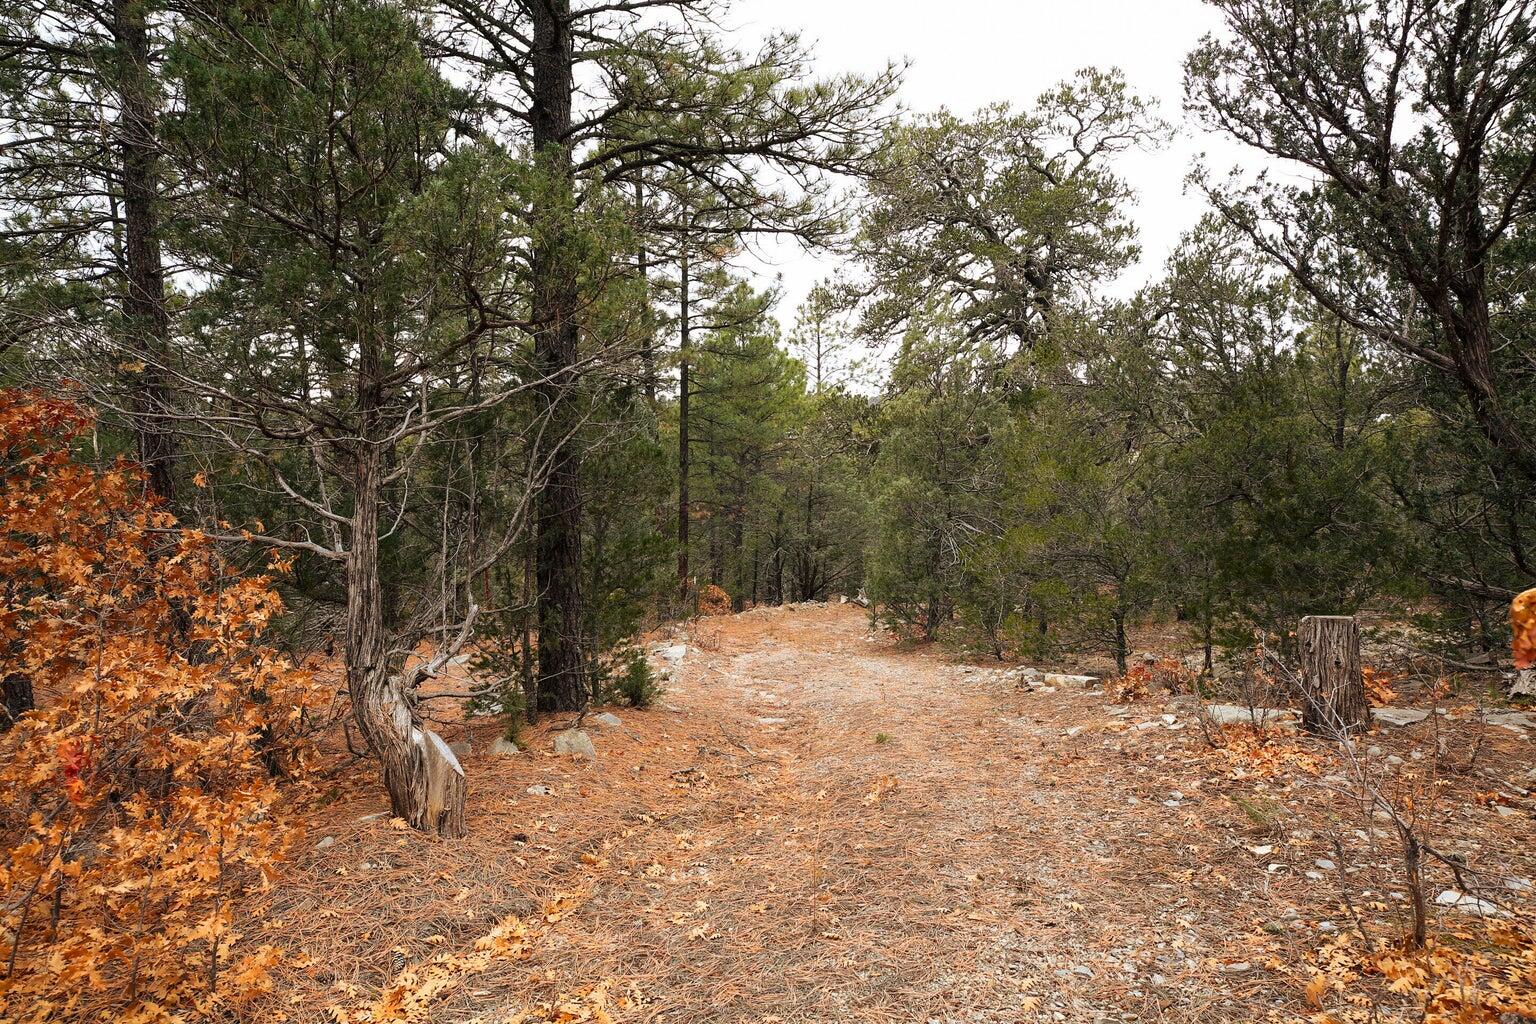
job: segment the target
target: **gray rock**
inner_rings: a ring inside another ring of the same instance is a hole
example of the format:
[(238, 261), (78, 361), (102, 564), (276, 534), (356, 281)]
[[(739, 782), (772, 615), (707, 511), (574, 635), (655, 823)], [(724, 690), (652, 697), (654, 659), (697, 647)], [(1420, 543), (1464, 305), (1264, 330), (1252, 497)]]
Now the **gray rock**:
[(489, 753), (492, 755), (513, 755), (520, 752), (519, 748), (515, 742), (505, 737), (499, 737), (489, 746)]
[(449, 748), (457, 758), (463, 758), (473, 754), (473, 747), (471, 741), (467, 740), (461, 740), (449, 745)]
[(1271, 726), (1294, 723), (1296, 719), (1294, 712), (1288, 709), (1264, 708), (1249, 708), (1245, 706), (1218, 704), (1205, 706), (1204, 712), (1215, 723), (1221, 725), (1233, 724)]
[(683, 661), (687, 652), (687, 646), (683, 643), (662, 647), (657, 651), (658, 655), (675, 666)]
[(1422, 709), (1383, 707), (1371, 708), (1371, 716), (1378, 722), (1398, 727), (1403, 727), (1421, 722), (1429, 717), (1430, 712)]
[(1058, 673), (1046, 673), (1042, 679), (1045, 685), (1057, 687), (1072, 687), (1086, 689), (1098, 686), (1101, 680), (1097, 677), (1088, 675), (1077, 675)]
[(1536, 720), (1527, 714), (1515, 712), (1487, 714), (1484, 720), (1490, 725), (1504, 728), (1517, 733), (1523, 733), (1527, 730), (1536, 728)]
[(533, 796), (552, 796), (555, 792), (549, 785), (537, 784), (527, 788), (526, 793)]
[(563, 755), (575, 757), (579, 759), (595, 760), (596, 755), (595, 748), (590, 737), (585, 731), (576, 729), (568, 729), (556, 735), (554, 741), (554, 750), (557, 755)]
[(323, 850), (328, 849), (336, 844), (336, 840), (334, 836), (326, 836), (319, 841), (316, 848), (318, 850)]
[(1515, 676), (1509, 693), (1510, 697), (1536, 697), (1536, 669), (1526, 669), (1518, 672)]
[(605, 711), (593, 716), (593, 721), (602, 726), (607, 727), (618, 727), (622, 726), (622, 720), (614, 713)]
[(390, 811), (383, 811), (363, 816), (357, 819), (360, 822), (368, 822), (380, 820), (390, 817)]
[(1508, 916), (1501, 908), (1489, 902), (1454, 890), (1448, 889), (1441, 892), (1434, 901), (1438, 905), (1486, 916)]

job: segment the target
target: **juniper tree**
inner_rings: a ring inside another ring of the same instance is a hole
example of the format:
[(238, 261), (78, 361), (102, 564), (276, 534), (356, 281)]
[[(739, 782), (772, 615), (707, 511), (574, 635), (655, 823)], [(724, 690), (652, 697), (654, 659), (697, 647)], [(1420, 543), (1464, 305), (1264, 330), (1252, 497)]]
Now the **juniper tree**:
[[(478, 614), (467, 584), (512, 547), (527, 522), (517, 484), (546, 471), (539, 462), (512, 477), (495, 536), (475, 536), (482, 526), (440, 470), (463, 440), (456, 428), (485, 411), (512, 407), (546, 382), (524, 343), (523, 322), (505, 315), (521, 304), (523, 210), (561, 192), (539, 171), (487, 145), (466, 143), (455, 132), (468, 105), (419, 50), (417, 26), (397, 8), (374, 0), (289, 0), (256, 8), (203, 7), (179, 40), (172, 69), (185, 106), (166, 127), (193, 212), (177, 243), (206, 283), (194, 297), (180, 357), (165, 363), (198, 402), (178, 428), (199, 445), (232, 453), (221, 487), (267, 488), (283, 501), (279, 523), (246, 525), (245, 539), (299, 551), (337, 566), (344, 584), (344, 664), (354, 717), (382, 766), (393, 812), (415, 827), (455, 835), (464, 831), (462, 775), (444, 743), (424, 725), (413, 692), (466, 642)], [(416, 534), (441, 541), (423, 545), (409, 606), (392, 609), (380, 561), (392, 537)], [(418, 642), (434, 632), (442, 641), (430, 660), (412, 661)], [(550, 429), (530, 416), (520, 430)]]

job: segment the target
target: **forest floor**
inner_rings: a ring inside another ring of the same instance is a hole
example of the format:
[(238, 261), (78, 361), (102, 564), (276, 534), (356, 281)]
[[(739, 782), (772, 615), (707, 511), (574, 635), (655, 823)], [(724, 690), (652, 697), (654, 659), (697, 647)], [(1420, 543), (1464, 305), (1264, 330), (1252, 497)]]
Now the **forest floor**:
[[(1536, 822), (1526, 797), (1533, 741), (1456, 707), (1410, 727), (1373, 730), (1352, 755), (1322, 741), (1258, 738), (1239, 728), (1212, 744), (1192, 698), (1160, 695), (1119, 707), (1096, 690), (1021, 690), (1005, 677), (870, 633), (867, 613), (851, 604), (762, 610), (695, 623), (681, 665), (653, 710), (616, 709), (623, 725), (583, 724), (597, 745), (595, 763), (553, 755), (550, 739), (572, 716), (541, 723), (516, 756), (482, 754), (496, 734), (489, 720), (445, 729), (450, 739), (469, 737), (470, 837), (450, 843), (395, 827), (366, 761), (337, 776), (291, 870), (247, 910), (248, 930), (288, 952), (270, 996), (241, 1014), (251, 1019), (334, 1020), (713, 1022), (1273, 1021), (1366, 1012), (1348, 1001), (1375, 999), (1378, 1019), (1419, 1019), (1419, 994), (1393, 994), (1347, 967), (1354, 920), (1381, 936), (1407, 927), (1402, 862), (1394, 831), (1357, 800), (1360, 765), (1411, 807), (1425, 831), (1481, 885), (1483, 914), (1528, 898), (1521, 886), (1536, 873)], [(1432, 904), (1438, 928), (1474, 928), (1477, 914)], [(1428, 865), (1428, 899), (1456, 883), (1442, 863)]]

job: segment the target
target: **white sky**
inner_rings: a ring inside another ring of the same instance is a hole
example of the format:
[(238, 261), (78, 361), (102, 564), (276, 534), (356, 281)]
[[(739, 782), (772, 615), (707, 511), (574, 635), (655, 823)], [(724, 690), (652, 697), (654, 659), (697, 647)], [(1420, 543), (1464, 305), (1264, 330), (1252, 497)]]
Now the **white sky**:
[[(1202, 197), (1185, 189), (1184, 178), (1202, 151), (1215, 171), (1256, 160), (1225, 139), (1208, 136), (1184, 124), (1182, 113), (1182, 62), (1201, 36), (1220, 25), (1215, 13), (1198, 0), (806, 0), (736, 0), (726, 22), (750, 35), (777, 28), (799, 30), (816, 51), (821, 72), (876, 70), (891, 58), (911, 60), (900, 99), (910, 111), (928, 111), (943, 106), (962, 114), (998, 100), (1027, 108), (1039, 94), (1084, 66), (1120, 67), (1132, 89), (1158, 104), (1160, 115), (1179, 130), (1176, 139), (1161, 151), (1128, 153), (1117, 166), (1138, 191), (1141, 199), (1133, 215), (1140, 228), (1143, 262), (1126, 276), (1117, 291), (1131, 289), (1155, 274), (1181, 233), (1194, 225), (1204, 208)], [(796, 246), (767, 246), (757, 270), (769, 277), (782, 273), (785, 293), (778, 310), (787, 329), (806, 290), (834, 266), (826, 258), (802, 253)]]

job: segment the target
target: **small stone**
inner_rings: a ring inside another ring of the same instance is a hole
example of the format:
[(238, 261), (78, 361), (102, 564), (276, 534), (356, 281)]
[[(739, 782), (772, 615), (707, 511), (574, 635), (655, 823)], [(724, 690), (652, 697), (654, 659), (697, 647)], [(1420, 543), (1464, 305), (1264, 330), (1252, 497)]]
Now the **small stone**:
[(1260, 845), (1262, 846), (1248, 847), (1249, 851), (1256, 856), (1266, 856), (1272, 853), (1274, 848), (1272, 845)]
[(533, 796), (553, 796), (555, 792), (549, 785), (537, 784), (527, 788), (526, 793)]
[(1181, 791), (1175, 790), (1169, 793), (1169, 798), (1175, 801), (1181, 801), (1185, 799), (1185, 795)]
[(368, 822), (380, 820), (390, 817), (390, 812), (385, 811), (375, 813), (363, 816), (357, 819), (360, 822)]
[(1239, 962), (1225, 965), (1223, 970), (1228, 973), (1243, 973), (1251, 970), (1251, 965), (1246, 962)]
[(602, 726), (607, 727), (618, 727), (622, 726), (622, 720), (614, 713), (605, 711), (593, 716), (593, 721)]
[(1100, 679), (1094, 676), (1057, 673), (1045, 673), (1044, 678), (1044, 683), (1049, 686), (1062, 687), (1073, 687), (1086, 689), (1095, 687), (1100, 684)]
[(577, 729), (569, 729), (556, 734), (554, 741), (554, 750), (557, 755), (565, 755), (587, 760), (595, 760), (596, 755), (594, 746), (590, 737), (585, 731)]
[(489, 753), (493, 755), (500, 755), (505, 756), (514, 755), (520, 752), (519, 748), (515, 742), (505, 737), (498, 737), (489, 748)]
[(1205, 707), (1204, 711), (1211, 721), (1220, 725), (1246, 725), (1277, 726), (1295, 723), (1295, 713), (1287, 709), (1263, 708), (1251, 708), (1234, 705), (1213, 704)]
[(1305, 874), (1306, 878), (1313, 881), (1321, 881), (1324, 877), (1319, 871), (1309, 870)]
[(787, 724), (787, 719), (780, 717), (773, 717), (759, 717), (757, 720), (759, 724), (768, 725), (780, 725)]
[(1495, 804), (1496, 813), (1501, 816), (1514, 816), (1519, 814), (1518, 809), (1502, 804)]
[(1326, 871), (1331, 871), (1336, 869), (1336, 864), (1330, 859), (1324, 858), (1315, 859), (1315, 866)]
[(1435, 898), (1435, 904), (1471, 913), (1487, 916), (1508, 916), (1503, 910), (1494, 904), (1454, 890), (1446, 889)]
[(1382, 757), (1385, 751), (1379, 746), (1373, 745), (1367, 748), (1367, 755), (1371, 757)]
[(456, 757), (463, 758), (468, 756), (473, 753), (473, 749), (471, 741), (466, 739), (452, 743), (449, 747)]
[(319, 841), (316, 848), (319, 850), (329, 849), (336, 844), (336, 840), (334, 836), (326, 836)]
[(1526, 730), (1536, 728), (1536, 720), (1526, 714), (1514, 712), (1485, 715), (1485, 720), (1489, 725), (1501, 727), (1523, 736)]
[(1385, 759), (1386, 764), (1394, 766), (1402, 765), (1404, 763), (1404, 759), (1399, 756), (1394, 754), (1395, 755), (1388, 755)]
[(1330, 921), (1321, 921), (1317, 926), (1319, 931), (1325, 933), (1334, 933), (1338, 931), (1337, 925)]
[(1083, 965), (1077, 965), (1072, 968), (1072, 973), (1088, 978), (1092, 978), (1094, 974), (1090, 967)]
[(1371, 715), (1376, 721), (1397, 727), (1403, 727), (1421, 722), (1429, 717), (1429, 711), (1418, 709), (1385, 707), (1371, 708)]

